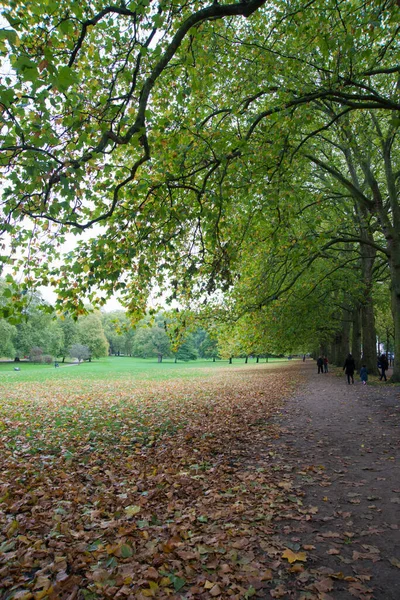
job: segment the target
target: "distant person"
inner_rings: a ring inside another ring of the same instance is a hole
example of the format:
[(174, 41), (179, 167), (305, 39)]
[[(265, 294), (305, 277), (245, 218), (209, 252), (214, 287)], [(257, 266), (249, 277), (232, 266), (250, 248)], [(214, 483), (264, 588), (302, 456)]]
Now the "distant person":
[(366, 365), (362, 365), (361, 369), (360, 370), (360, 378), (362, 382), (363, 385), (366, 385), (368, 380), (368, 371)]
[(323, 373), (323, 359), (321, 355), (317, 360), (318, 374), (321, 373)]
[(344, 370), (346, 375), (347, 375), (348, 384), (350, 384), (350, 379), (352, 384), (354, 384), (354, 379), (355, 363), (354, 358), (353, 358), (351, 353), (349, 353), (349, 354), (345, 361), (343, 369)]
[(384, 379), (385, 383), (387, 381), (386, 372), (389, 366), (388, 361), (388, 360), (385, 354), (383, 353), (379, 358), (380, 367), (381, 369), (381, 373), (380, 380)]
[(328, 373), (328, 360), (326, 356), (323, 358), (324, 372), (324, 373)]

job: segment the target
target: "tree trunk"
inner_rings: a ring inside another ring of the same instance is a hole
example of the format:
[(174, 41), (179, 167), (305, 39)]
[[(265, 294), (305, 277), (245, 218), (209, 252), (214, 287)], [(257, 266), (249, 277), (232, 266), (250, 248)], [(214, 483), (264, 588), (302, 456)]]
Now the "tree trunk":
[(248, 362), (248, 357), (246, 354), (245, 360), (245, 364), (249, 363)]
[[(366, 244), (361, 244), (360, 248), (361, 256), (361, 265), (363, 282), (365, 286), (365, 294), (361, 309), (362, 348), (362, 364), (366, 365), (369, 374), (378, 375), (377, 364), (376, 337), (376, 333), (372, 295), (373, 279), (373, 268), (376, 256), (376, 249)], [(367, 228), (363, 228), (361, 234), (366, 240), (372, 242), (373, 238), (372, 234)], [(356, 365), (358, 369), (362, 365)]]
[(159, 353), (158, 356), (158, 363), (161, 363), (162, 361), (162, 354)]
[(341, 329), (336, 335), (334, 344), (335, 346), (334, 350), (334, 354), (335, 364), (342, 367), (349, 353), (350, 349), (350, 315), (348, 310), (344, 309), (342, 314), (341, 321)]
[(259, 362), (259, 357), (257, 354), (256, 361), (257, 365)]
[(369, 374), (378, 375), (377, 365), (376, 334), (374, 318), (373, 302), (370, 294), (365, 299), (364, 303), (361, 310), (362, 336), (362, 363), (366, 365)]
[(229, 360), (229, 364), (232, 364), (232, 357), (230, 357)]
[(353, 309), (353, 314), (352, 337), (352, 341), (351, 345), (353, 357), (358, 368), (359, 369), (361, 365), (361, 320), (360, 307)]
[(394, 342), (393, 346), (394, 356), (394, 360), (393, 373), (391, 381), (396, 382), (400, 382), (400, 235), (398, 240), (392, 244), (390, 261), (389, 261), (391, 273), (391, 305), (394, 324)]

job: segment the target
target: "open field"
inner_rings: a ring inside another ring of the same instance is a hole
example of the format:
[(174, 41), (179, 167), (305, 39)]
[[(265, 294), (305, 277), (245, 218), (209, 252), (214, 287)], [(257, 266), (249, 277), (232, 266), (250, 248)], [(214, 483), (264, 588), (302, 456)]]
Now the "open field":
[[(266, 437), (277, 433), (268, 419), (279, 411), (282, 401), (291, 391), (300, 374), (289, 363), (226, 365), (211, 362), (182, 364), (141, 362), (123, 358), (65, 368), (21, 366), (21, 372), (8, 371), (12, 365), (1, 365), (0, 398), (1, 481), (0, 496), (2, 535), (0, 542), (0, 575), (3, 590), (1, 598), (49, 599), (139, 598), (209, 598), (217, 596), (218, 589), (226, 590), (229, 597), (242, 598), (252, 595), (251, 581), (257, 571), (260, 580), (265, 566), (260, 562), (249, 575), (248, 559), (239, 560), (244, 538), (269, 529), (272, 502), (283, 493), (278, 484), (281, 475), (262, 471), (248, 479), (238, 477), (234, 463)], [(226, 573), (216, 589), (214, 573), (218, 566)]]
[[(249, 359), (248, 365), (244, 365), (244, 359), (234, 359), (232, 365), (228, 365), (228, 361), (197, 360), (195, 361), (174, 363), (174, 359), (163, 359), (163, 363), (158, 363), (156, 358), (152, 359), (145, 359), (126, 357), (108, 357), (90, 362), (84, 362), (80, 364), (63, 363), (59, 362), (59, 368), (55, 368), (53, 363), (49, 365), (24, 362), (17, 363), (11, 362), (0, 362), (0, 383), (19, 381), (38, 381), (53, 380), (51, 381), (77, 379), (88, 380), (129, 378), (144, 380), (162, 380), (174, 378), (188, 378), (204, 376), (204, 369), (213, 371), (222, 367), (234, 368), (239, 366), (248, 367), (253, 365), (258, 368), (265, 363), (265, 359), (260, 359), (260, 363), (256, 365), (256, 359)], [(268, 364), (286, 363), (287, 359), (268, 358)], [(14, 371), (14, 367), (18, 367), (21, 371)]]

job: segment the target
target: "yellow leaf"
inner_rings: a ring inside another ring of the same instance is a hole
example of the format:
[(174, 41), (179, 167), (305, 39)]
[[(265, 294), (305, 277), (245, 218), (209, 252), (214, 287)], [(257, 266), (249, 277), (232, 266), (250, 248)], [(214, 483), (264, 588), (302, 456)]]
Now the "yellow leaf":
[(14, 535), (19, 528), (19, 524), (17, 520), (13, 520), (7, 530), (7, 537), (10, 537)]
[(125, 507), (125, 511), (126, 513), (128, 518), (132, 518), (133, 516), (137, 514), (141, 511), (141, 507), (137, 505), (133, 505)]
[(209, 581), (210, 580), (206, 580), (205, 584), (204, 585), (205, 589), (211, 589), (213, 588), (215, 584), (214, 583)]
[(286, 549), (284, 553), (282, 554), (282, 558), (286, 558), (290, 564), (295, 563), (293, 562), (300, 561), (304, 562), (307, 560), (307, 556), (305, 552), (294, 553), (291, 549)]

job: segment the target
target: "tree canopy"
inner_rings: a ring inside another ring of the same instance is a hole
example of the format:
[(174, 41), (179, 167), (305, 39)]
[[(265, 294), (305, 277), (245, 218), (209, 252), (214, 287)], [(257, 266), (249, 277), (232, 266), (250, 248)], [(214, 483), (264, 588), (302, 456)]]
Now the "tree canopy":
[[(58, 309), (83, 313), (85, 298), (100, 306), (116, 290), (132, 314), (143, 315), (151, 289), (167, 290), (183, 305), (208, 302), (220, 314), (236, 322), (242, 346), (251, 331), (250, 321), (267, 322), (275, 346), (310, 345), (317, 335), (320, 345), (341, 334), (340, 353), (348, 344), (343, 323), (352, 322), (353, 344), (359, 335), (371, 369), (375, 368), (373, 289), (376, 283), (390, 285), (395, 355), (400, 356), (400, 324), (399, 83), (399, 3), (380, 0), (247, 1), (232, 3), (141, 1), (110, 5), (104, 2), (30, 3), (17, 0), (2, 11), (9, 24), (0, 34), (6, 73), (0, 87), (2, 118), (0, 164), (4, 178), (2, 230), (12, 236), (11, 251), (16, 269), (25, 269), (26, 283), (52, 285), (58, 292)], [(75, 249), (61, 258), (60, 253), (67, 233), (81, 238)], [(400, 379), (400, 367), (396, 365), (395, 378)], [(90, 229), (92, 237), (79, 235)]]

